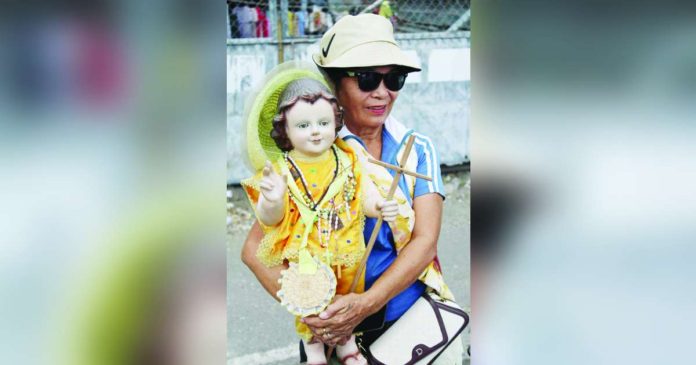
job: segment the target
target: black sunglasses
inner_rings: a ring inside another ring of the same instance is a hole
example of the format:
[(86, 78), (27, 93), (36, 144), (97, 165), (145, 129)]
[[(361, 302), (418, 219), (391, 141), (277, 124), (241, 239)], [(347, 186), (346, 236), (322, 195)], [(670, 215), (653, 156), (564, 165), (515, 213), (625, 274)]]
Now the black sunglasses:
[(357, 77), (358, 87), (365, 92), (369, 92), (378, 88), (382, 80), (387, 88), (392, 91), (399, 91), (404, 85), (407, 75), (408, 74), (401, 71), (394, 70), (384, 74), (374, 71), (346, 71), (346, 74), (350, 77)]

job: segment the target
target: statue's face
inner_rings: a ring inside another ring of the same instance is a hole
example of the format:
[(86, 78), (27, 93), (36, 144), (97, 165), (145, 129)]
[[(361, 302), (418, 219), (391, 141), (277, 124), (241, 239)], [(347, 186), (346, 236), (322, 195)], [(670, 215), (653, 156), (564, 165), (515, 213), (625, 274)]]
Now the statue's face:
[(286, 129), (287, 135), (296, 152), (307, 157), (317, 157), (324, 153), (334, 142), (336, 137), (335, 126), (334, 111), (330, 102), (321, 97), (312, 104), (303, 100), (299, 100), (296, 104), (286, 111)]

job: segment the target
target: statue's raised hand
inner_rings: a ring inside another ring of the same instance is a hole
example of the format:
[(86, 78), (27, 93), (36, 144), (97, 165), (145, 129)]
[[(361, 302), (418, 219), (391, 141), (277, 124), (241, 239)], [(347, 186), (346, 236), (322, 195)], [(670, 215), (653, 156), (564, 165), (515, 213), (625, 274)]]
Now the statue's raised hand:
[(284, 198), (287, 190), (286, 175), (281, 176), (276, 173), (271, 165), (270, 161), (267, 161), (262, 171), (263, 175), (259, 185), (261, 193), (266, 200), (271, 203), (277, 202)]

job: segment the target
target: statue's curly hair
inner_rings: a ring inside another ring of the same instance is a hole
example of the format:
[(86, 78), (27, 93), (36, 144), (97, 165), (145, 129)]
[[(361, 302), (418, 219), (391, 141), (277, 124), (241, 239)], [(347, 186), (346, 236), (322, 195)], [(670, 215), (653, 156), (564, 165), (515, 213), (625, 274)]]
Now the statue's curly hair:
[(285, 113), (301, 99), (311, 104), (315, 102), (320, 98), (327, 100), (333, 106), (336, 127), (335, 132), (337, 133), (343, 126), (343, 111), (336, 98), (325, 85), (315, 79), (307, 78), (291, 81), (279, 96), (277, 112), (273, 119), (272, 123), (273, 127), (270, 133), (276, 144), (282, 151), (291, 151), (293, 147), (287, 135), (286, 128), (287, 119)]

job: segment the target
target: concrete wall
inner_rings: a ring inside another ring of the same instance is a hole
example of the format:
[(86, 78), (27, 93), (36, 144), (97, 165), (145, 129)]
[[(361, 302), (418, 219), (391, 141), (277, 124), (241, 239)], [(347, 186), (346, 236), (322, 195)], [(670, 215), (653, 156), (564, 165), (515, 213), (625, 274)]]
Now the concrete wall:
[[(453, 165), (469, 161), (470, 76), (470, 43), (469, 32), (455, 32), (453, 33), (397, 34), (397, 40), (402, 48), (421, 63), (422, 72), (409, 74), (406, 85), (400, 93), (392, 114), (405, 125), (431, 137), (440, 155), (442, 164)], [(247, 96), (250, 90), (261, 81), (265, 74), (278, 64), (278, 46), (271, 40), (236, 39), (227, 41), (227, 113), (228, 183), (236, 183), (251, 174), (242, 162), (242, 117)], [(319, 51), (318, 39), (294, 41), (283, 46), (285, 60), (298, 59), (311, 62), (310, 55)]]

